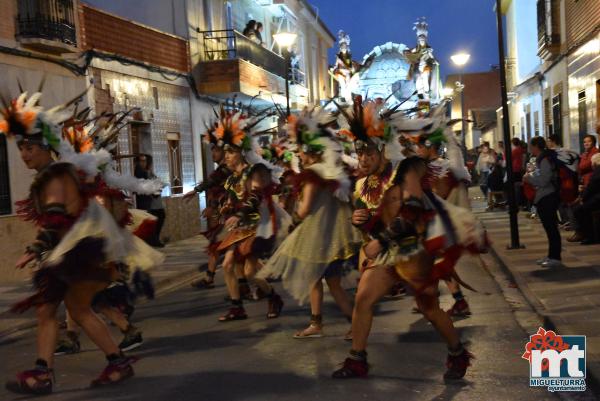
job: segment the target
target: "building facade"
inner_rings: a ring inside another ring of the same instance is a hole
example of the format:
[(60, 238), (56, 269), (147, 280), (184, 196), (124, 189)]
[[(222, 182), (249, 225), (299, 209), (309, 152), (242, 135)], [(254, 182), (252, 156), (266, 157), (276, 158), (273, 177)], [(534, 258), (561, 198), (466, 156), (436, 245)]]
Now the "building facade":
[[(162, 238), (176, 240), (197, 234), (200, 230), (200, 210), (205, 203), (202, 197), (199, 205), (183, 204), (181, 194), (189, 190), (213, 168), (210, 153), (202, 144), (201, 137), (216, 104), (228, 100), (258, 109), (286, 104), (286, 77), (289, 81), (289, 96), (291, 109), (300, 109), (331, 96), (328, 75), (327, 51), (334, 45), (334, 37), (309, 4), (303, 0), (275, 1), (263, 0), (141, 0), (134, 3), (111, 0), (91, 0), (85, 3), (75, 0), (0, 0), (0, 8), (5, 16), (0, 23), (0, 73), (3, 78), (3, 94), (15, 96), (18, 92), (18, 81), (26, 90), (34, 91), (45, 78), (43, 105), (52, 107), (85, 92), (79, 107), (91, 107), (96, 114), (136, 109), (128, 118), (127, 127), (121, 131), (118, 143), (118, 166), (123, 174), (132, 174), (134, 156), (144, 153), (153, 156), (155, 173), (167, 185), (162, 193), (167, 216)], [(11, 267), (22, 252), (20, 244), (28, 243), (34, 235), (32, 226), (21, 222), (14, 214), (13, 202), (26, 197), (33, 173), (24, 169), (15, 144), (0, 138), (0, 279), (19, 280), (24, 275)], [(273, 34), (282, 31), (295, 32), (299, 37), (288, 54), (273, 41)], [(245, 24), (252, 19), (263, 23), (262, 45), (243, 35)], [(277, 127), (280, 121), (274, 118), (263, 121), (264, 129)]]
[(568, 95), (570, 127), (569, 140), (572, 148), (581, 150), (583, 137), (588, 134), (600, 135), (600, 6), (597, 1), (589, 0), (565, 0), (566, 40), (567, 45), (566, 54), (568, 81)]
[(507, 0), (502, 2), (502, 11), (506, 16), (507, 56), (506, 64), (510, 109), (511, 135), (527, 140), (536, 135), (558, 135), (564, 146), (577, 151), (581, 150), (583, 136), (590, 134), (598, 135), (598, 99), (600, 72), (600, 6), (593, 0)]
[[(541, 71), (542, 63), (538, 55), (537, 24), (537, 12), (536, 3), (531, 1), (510, 1), (503, 4), (503, 12), (506, 16), (506, 25), (507, 49), (505, 62), (507, 78), (507, 89), (509, 96), (509, 106), (510, 136), (519, 138), (528, 142), (533, 136), (546, 135), (543, 104), (544, 88)], [(497, 110), (498, 121), (502, 120), (502, 108)], [(498, 130), (502, 136), (503, 125), (499, 124)]]
[[(464, 86), (463, 91), (465, 111), (461, 111), (461, 93), (455, 92), (450, 106), (452, 119), (459, 119), (464, 117), (468, 120), (465, 124), (465, 146), (467, 150), (472, 149), (487, 141), (495, 148), (502, 135), (498, 133), (496, 119), (496, 111), (501, 104), (500, 87), (500, 74), (497, 68), (486, 72), (455, 74), (448, 74), (444, 88), (455, 88), (457, 83), (461, 82)], [(462, 129), (460, 123), (452, 127), (460, 138)]]

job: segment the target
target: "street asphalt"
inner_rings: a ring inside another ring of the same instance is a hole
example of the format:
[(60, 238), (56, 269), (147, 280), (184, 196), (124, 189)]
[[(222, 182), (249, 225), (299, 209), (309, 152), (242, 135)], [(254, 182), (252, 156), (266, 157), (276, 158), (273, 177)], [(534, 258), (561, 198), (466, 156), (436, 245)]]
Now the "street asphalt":
[[(226, 310), (224, 286), (219, 271), (217, 289), (200, 291), (187, 287), (177, 288), (138, 308), (133, 319), (144, 331), (145, 344), (131, 353), (142, 358), (135, 366), (136, 376), (127, 382), (109, 388), (88, 389), (89, 382), (99, 374), (105, 363), (102, 354), (84, 337), (80, 354), (57, 357), (55, 393), (42, 400), (109, 400), (113, 401), (190, 400), (228, 401), (233, 400), (281, 401), (330, 400), (566, 400), (595, 401), (591, 389), (584, 394), (550, 393), (544, 388), (529, 388), (529, 363), (521, 357), (530, 332), (525, 331), (537, 324), (536, 318), (518, 292), (489, 256), (485, 256), (488, 267), (484, 269), (475, 258), (463, 258), (458, 269), (463, 279), (477, 289), (478, 293), (466, 292), (474, 315), (456, 322), (463, 339), (476, 357), (464, 380), (446, 385), (442, 378), (445, 369), (446, 347), (430, 324), (419, 315), (411, 313), (413, 302), (410, 296), (400, 300), (386, 300), (378, 305), (368, 351), (371, 368), (371, 378), (340, 381), (331, 379), (330, 375), (345, 358), (350, 345), (342, 339), (349, 326), (328, 296), (324, 313), (326, 338), (293, 340), (292, 333), (308, 324), (308, 309), (297, 305), (286, 295), (284, 313), (279, 319), (266, 320), (266, 301), (246, 303), (249, 320), (219, 324), (216, 318)], [(0, 377), (9, 378), (18, 370), (30, 368), (35, 358), (34, 331), (26, 331), (0, 339)], [(31, 398), (8, 393), (1, 388), (0, 400), (22, 400)], [(453, 301), (442, 284), (442, 304), (447, 309)], [(113, 328), (115, 336), (120, 340), (120, 334)]]

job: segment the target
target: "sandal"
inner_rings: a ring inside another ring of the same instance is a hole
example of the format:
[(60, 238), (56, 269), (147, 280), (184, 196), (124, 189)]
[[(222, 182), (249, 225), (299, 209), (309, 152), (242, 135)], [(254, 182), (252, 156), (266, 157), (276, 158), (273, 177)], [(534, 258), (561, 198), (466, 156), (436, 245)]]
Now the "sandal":
[(218, 318), (220, 322), (225, 322), (237, 320), (244, 320), (248, 317), (243, 307), (233, 307), (229, 309), (228, 313)]
[(308, 327), (303, 330), (296, 333), (296, 334), (292, 337), (297, 339), (308, 338), (319, 338), (323, 337), (322, 326), (313, 322), (311, 322), (311, 323)]
[(333, 372), (332, 378), (338, 379), (359, 378), (366, 378), (368, 375), (369, 366), (366, 360), (361, 361), (350, 358), (346, 358), (341, 368)]
[(267, 318), (269, 319), (278, 318), (281, 313), (284, 303), (279, 295), (275, 293), (274, 292), (268, 302), (269, 310), (268, 308)]
[(116, 384), (134, 376), (134, 371), (132, 365), (139, 359), (132, 357), (124, 357), (118, 361), (109, 363), (107, 367), (101, 372), (100, 376), (91, 382), (90, 387), (99, 387)]
[[(53, 382), (52, 378), (53, 374), (53, 369), (35, 367), (37, 368), (17, 373), (16, 380), (6, 382), (5, 388), (10, 391), (19, 394), (47, 395), (52, 393), (53, 386)], [(28, 379), (33, 379), (33, 384), (28, 384)]]

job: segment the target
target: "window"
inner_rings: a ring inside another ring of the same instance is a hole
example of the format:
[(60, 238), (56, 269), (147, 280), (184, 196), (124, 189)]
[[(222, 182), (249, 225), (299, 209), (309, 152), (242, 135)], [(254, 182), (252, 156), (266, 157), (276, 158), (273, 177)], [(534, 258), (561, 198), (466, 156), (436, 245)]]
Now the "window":
[(552, 98), (552, 122), (553, 128), (552, 133), (562, 138), (562, 121), (561, 123), (562, 115), (562, 111), (561, 106), (562, 108), (561, 100), (562, 94), (560, 93)]
[(552, 134), (552, 126), (551, 113), (550, 102), (549, 98), (545, 98), (547, 99), (544, 99), (544, 111), (543, 109), (544, 117), (544, 124), (546, 128), (546, 136)]
[(7, 144), (5, 135), (0, 135), (0, 215), (9, 214), (11, 213), (11, 203), (10, 190), (8, 168), (8, 163)]
[(183, 193), (182, 166), (181, 160), (180, 139), (180, 133), (167, 132), (169, 166), (169, 171), (171, 191), (172, 194), (179, 194)]
[(527, 142), (529, 142), (532, 137), (531, 112), (531, 106), (529, 103), (525, 108), (525, 122), (526, 134)]
[(154, 100), (155, 105), (155, 109), (159, 110), (159, 101), (158, 88), (156, 87), (152, 87), (152, 92)]

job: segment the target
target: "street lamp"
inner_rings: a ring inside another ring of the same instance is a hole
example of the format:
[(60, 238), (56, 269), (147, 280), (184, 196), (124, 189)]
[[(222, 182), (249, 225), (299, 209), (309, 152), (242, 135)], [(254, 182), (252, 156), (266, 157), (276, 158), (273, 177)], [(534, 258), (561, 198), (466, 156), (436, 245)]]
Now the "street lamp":
[(502, 104), (503, 113), (502, 116), (504, 144), (509, 147), (505, 154), (506, 160), (507, 190), (509, 209), (509, 218), (511, 237), (511, 243), (507, 249), (519, 249), (524, 247), (520, 244), (518, 221), (518, 207), (515, 195), (515, 183), (514, 174), (512, 168), (512, 153), (510, 149), (510, 129), (506, 75), (504, 40), (501, 0), (496, 0), (497, 37), (498, 41), (500, 72), (500, 80)]
[(466, 65), (470, 58), (469, 54), (462, 52), (453, 55), (450, 57), (453, 63), (458, 67), (459, 71), (459, 80), (462, 87), (461, 94), (461, 128), (462, 144), (463, 156), (466, 162), (466, 126), (464, 96), (463, 68)]
[(291, 115), (290, 108), (289, 85), (289, 80), (290, 66), (291, 62), (290, 59), (291, 47), (297, 39), (297, 34), (291, 32), (281, 31), (281, 32), (274, 34), (273, 37), (277, 44), (279, 45), (280, 49), (284, 49), (285, 57), (285, 63), (286, 97), (286, 108), (287, 116)]

